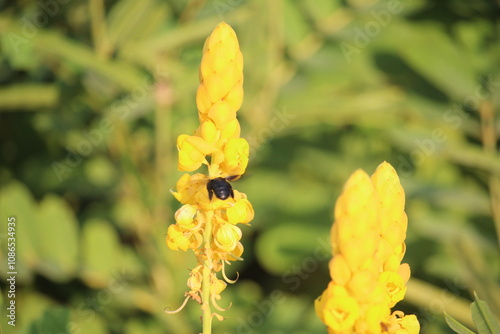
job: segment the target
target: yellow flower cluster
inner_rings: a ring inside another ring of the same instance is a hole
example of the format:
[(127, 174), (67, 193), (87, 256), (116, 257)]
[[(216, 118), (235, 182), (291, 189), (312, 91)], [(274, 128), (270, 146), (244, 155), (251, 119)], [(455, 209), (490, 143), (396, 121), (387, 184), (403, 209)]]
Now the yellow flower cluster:
[(240, 241), (242, 233), (237, 224), (248, 224), (253, 218), (254, 214), (252, 206), (245, 195), (234, 189), (232, 196), (224, 200), (209, 195), (207, 185), (210, 179), (243, 175), (248, 164), (249, 148), (248, 142), (240, 137), (240, 126), (235, 114), (241, 105), (243, 97), (243, 60), (236, 34), (230, 26), (222, 22), (214, 30), (204, 44), (202, 61), (199, 71), (200, 83), (196, 99), (200, 124), (194, 135), (181, 134), (176, 141), (179, 153), (178, 168), (182, 171), (195, 171), (204, 164), (208, 166), (208, 175), (200, 174), (184, 174), (177, 183), (173, 194), (183, 205), (175, 214), (176, 224), (169, 225), (166, 241), (168, 247), (173, 250), (193, 249), (199, 265), (192, 270), (188, 282), (190, 290), (187, 295), (201, 303), (207, 302), (202, 295), (202, 281), (208, 279), (204, 274), (204, 267), (209, 269), (210, 299), (217, 299), (226, 286), (224, 281), (217, 279), (216, 272), (220, 271), (228, 261), (242, 260), (243, 247)]
[(405, 242), (407, 223), (407, 217), (404, 209), (405, 195), (396, 172), (389, 163), (383, 162), (371, 177), (361, 170), (354, 172), (345, 185), (342, 193), (336, 202), (334, 214), (334, 223), (331, 230), (331, 238), (333, 257), (329, 264), (331, 281), (324, 292), (315, 302), (316, 313), (327, 326), (329, 334), (383, 334), (387, 333), (408, 334), (418, 333), (420, 327), (415, 315), (405, 315), (398, 310), (391, 314), (390, 309), (405, 296), (406, 284), (410, 276), (410, 269), (407, 263), (400, 264), (405, 252)]

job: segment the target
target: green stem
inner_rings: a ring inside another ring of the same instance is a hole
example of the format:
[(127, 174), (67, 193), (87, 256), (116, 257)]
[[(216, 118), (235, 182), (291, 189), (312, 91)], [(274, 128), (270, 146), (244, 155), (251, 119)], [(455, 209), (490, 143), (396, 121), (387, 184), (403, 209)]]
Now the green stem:
[[(495, 112), (492, 104), (486, 101), (482, 103), (479, 109), (481, 120), (481, 127), (483, 146), (485, 151), (492, 156), (496, 156), (498, 153), (496, 149), (496, 144), (497, 136), (495, 126)], [(497, 235), (497, 240), (500, 246), (500, 176), (491, 173), (489, 184), (490, 197), (492, 212), (492, 217), (495, 224)]]
[(212, 229), (212, 225), (213, 211), (206, 211), (206, 218), (204, 234), (204, 247), (206, 259), (204, 261), (203, 271), (202, 294), (202, 309), (203, 313), (202, 317), (203, 329), (203, 334), (211, 334), (212, 320), (211, 310), (210, 305), (211, 275), (212, 269), (211, 249)]

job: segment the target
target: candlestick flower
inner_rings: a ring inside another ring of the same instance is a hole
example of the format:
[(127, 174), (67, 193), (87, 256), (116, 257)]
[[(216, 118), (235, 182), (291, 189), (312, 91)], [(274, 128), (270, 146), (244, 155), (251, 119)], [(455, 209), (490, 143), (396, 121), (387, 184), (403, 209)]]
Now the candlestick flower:
[[(193, 135), (181, 134), (176, 141), (179, 153), (178, 170), (192, 172), (206, 164), (208, 173), (184, 174), (177, 183), (173, 196), (184, 205), (175, 214), (176, 223), (168, 227), (166, 243), (171, 250), (182, 250), (193, 249), (199, 266), (193, 269), (187, 282), (190, 289), (186, 294), (186, 300), (190, 298), (202, 303), (204, 333), (208, 332), (212, 316), (222, 319), (220, 315), (210, 311), (211, 306), (223, 311), (216, 303), (228, 283), (235, 283), (225, 275), (224, 266), (232, 261), (242, 260), (243, 247), (241, 243), (242, 233), (239, 224), (248, 224), (254, 216), (253, 209), (245, 194), (231, 188), (227, 181), (243, 174), (248, 164), (249, 148), (248, 142), (240, 136), (240, 126), (236, 116), (243, 100), (243, 59), (236, 34), (228, 24), (222, 22), (213, 31), (204, 44), (203, 55), (199, 72), (200, 83), (196, 97), (200, 124)], [(209, 181), (218, 178), (218, 187), (228, 187), (223, 189), (228, 196), (224, 199), (209, 193)], [(222, 272), (224, 281), (217, 278), (217, 272)]]
[(390, 309), (405, 296), (406, 284), (410, 276), (410, 269), (407, 263), (400, 264), (406, 249), (404, 241), (407, 227), (407, 218), (404, 208), (405, 199), (404, 192), (396, 172), (390, 164), (383, 162), (370, 178), (362, 169), (354, 172), (348, 180), (336, 203), (334, 213), (334, 223), (331, 230), (331, 240), (333, 257), (329, 264), (331, 280), (323, 294), (315, 301), (316, 312), (321, 321), (326, 324), (329, 334), (387, 334), (391, 333), (404, 334), (414, 334), (419, 332), (419, 323), (414, 315), (405, 315), (398, 310), (390, 314)]

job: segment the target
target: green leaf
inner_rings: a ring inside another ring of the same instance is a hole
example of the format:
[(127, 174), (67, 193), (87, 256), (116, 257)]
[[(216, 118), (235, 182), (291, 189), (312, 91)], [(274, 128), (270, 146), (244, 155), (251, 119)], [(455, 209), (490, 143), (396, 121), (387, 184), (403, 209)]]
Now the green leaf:
[(471, 305), (471, 312), (473, 320), (480, 334), (496, 334), (500, 333), (500, 326), (487, 304), (487, 303), (482, 300), (475, 294), (475, 301)]
[(83, 270), (83, 278), (89, 285), (101, 287), (106, 286), (112, 277), (113, 272), (116, 272), (122, 264), (123, 255), (118, 238), (114, 230), (107, 221), (100, 219), (93, 219), (85, 221), (82, 234)]
[[(30, 277), (32, 272), (29, 264), (36, 263), (39, 258), (37, 247), (37, 234), (33, 227), (39, 224), (36, 215), (36, 205), (28, 188), (23, 184), (16, 182), (11, 182), (0, 190), (0, 219), (2, 223), (2, 233), (6, 233), (8, 218), (15, 217), (16, 257), (16, 268), (19, 275), (18, 279), (23, 280)], [(0, 256), (0, 263), (3, 268), (7, 268), (6, 260), (6, 256)], [(6, 240), (7, 234), (2, 234), (2, 245)], [(3, 255), (4, 248), (0, 252)], [(3, 271), (4, 276), (6, 271)]]
[[(43, 108), (54, 107), (58, 100), (59, 96), (58, 88), (54, 85), (40, 84), (20, 84), (16, 85), (11, 85), (4, 88), (0, 89), (0, 110), (12, 111), (13, 110), (22, 109), (32, 111), (40, 111), (39, 108)], [(25, 97), (27, 96), (31, 97), (28, 99)]]
[(52, 279), (56, 281), (64, 281), (70, 279), (77, 268), (78, 258), (78, 240), (77, 236), (78, 230), (78, 224), (71, 209), (64, 200), (57, 196), (53, 195), (47, 195), (40, 204), (39, 209), (39, 214), (38, 235), (40, 246), (40, 256), (43, 260), (40, 270)]
[(449, 327), (454, 331), (459, 334), (474, 334), (474, 332), (470, 330), (445, 312), (445, 319)]
[[(257, 241), (257, 256), (261, 264), (270, 272), (277, 274), (283, 274), (293, 280), (297, 273), (305, 267), (312, 265), (317, 266), (319, 261), (330, 257), (329, 243), (327, 238), (328, 234), (321, 230), (305, 224), (295, 223), (286, 223), (272, 228), (266, 231)], [(286, 235), (286, 238), (282, 237)]]
[(47, 310), (40, 319), (36, 321), (31, 325), (29, 333), (32, 334), (60, 333), (68, 333), (68, 325), (70, 313), (68, 309), (64, 307), (58, 307)]
[(455, 44), (445, 31), (442, 30), (438, 24), (419, 24), (409, 25), (399, 21), (398, 24), (393, 23), (386, 27), (387, 38), (391, 38), (392, 47), (396, 49), (398, 54), (415, 70), (453, 99), (463, 101), (465, 97), (473, 96), (477, 86), (475, 73), (463, 49)]

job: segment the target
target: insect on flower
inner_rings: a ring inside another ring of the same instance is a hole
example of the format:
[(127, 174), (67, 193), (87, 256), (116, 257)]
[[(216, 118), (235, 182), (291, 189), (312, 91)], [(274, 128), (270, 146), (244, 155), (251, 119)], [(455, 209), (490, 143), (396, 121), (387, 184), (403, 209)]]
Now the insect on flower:
[(209, 180), (207, 184), (207, 188), (209, 199), (212, 200), (214, 194), (218, 199), (225, 200), (230, 197), (234, 199), (234, 192), (231, 185), (228, 181), (233, 181), (238, 179), (241, 175), (230, 176), (225, 178), (221, 177), (214, 178)]

